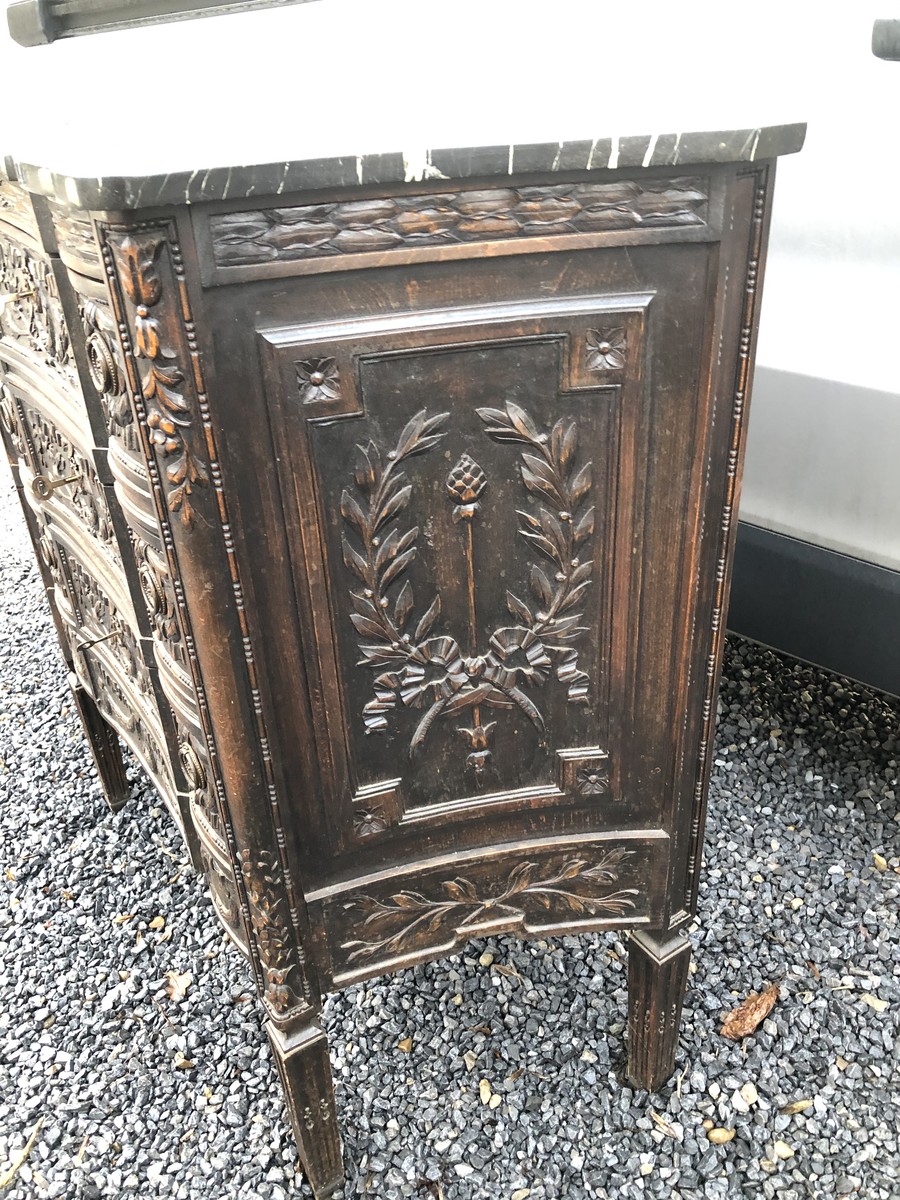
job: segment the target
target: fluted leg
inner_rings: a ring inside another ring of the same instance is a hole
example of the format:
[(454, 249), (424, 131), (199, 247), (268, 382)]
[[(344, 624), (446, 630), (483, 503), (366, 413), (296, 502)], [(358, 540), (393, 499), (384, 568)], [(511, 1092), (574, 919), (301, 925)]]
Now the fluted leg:
[(69, 680), (74, 701), (80, 717), (107, 803), (111, 811), (116, 812), (122, 808), (129, 797), (129, 789), (120, 742), (115, 732), (100, 713), (92, 697), (77, 681), (74, 675), (70, 675)]
[(682, 934), (663, 934), (660, 938), (652, 933), (640, 931), (632, 935), (629, 945), (629, 986), (627, 1052), (627, 1076), (634, 1086), (652, 1091), (666, 1083), (674, 1070), (683, 1000), (690, 958), (690, 944)]
[(343, 1183), (344, 1173), (327, 1039), (323, 1031), (317, 1025), (310, 1025), (295, 1032), (286, 1034), (270, 1023), (267, 1030), (279, 1071), (300, 1156), (308, 1180), (317, 1200), (327, 1200)]

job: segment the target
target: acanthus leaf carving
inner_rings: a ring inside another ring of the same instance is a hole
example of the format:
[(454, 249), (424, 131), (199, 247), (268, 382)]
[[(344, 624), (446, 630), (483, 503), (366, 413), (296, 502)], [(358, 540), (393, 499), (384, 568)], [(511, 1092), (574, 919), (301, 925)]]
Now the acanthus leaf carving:
[(281, 866), (273, 853), (265, 849), (253, 850), (247, 847), (240, 852), (240, 862), (250, 913), (250, 920), (264, 978), (264, 998), (275, 1012), (283, 1014), (296, 1007), (309, 1007), (312, 998), (303, 965), (302, 951), (297, 946), (288, 918), (287, 903)]
[(134, 307), (134, 354), (140, 362), (141, 393), (146, 406), (146, 422), (150, 442), (162, 457), (174, 459), (165, 467), (169, 509), (180, 512), (182, 522), (188, 526), (193, 520), (192, 494), (195, 487), (209, 483), (206, 466), (191, 448), (186, 434), (192, 424), (192, 413), (181, 387), (185, 379), (175, 353), (164, 344), (167, 328), (154, 311), (165, 295), (158, 262), (167, 240), (161, 232), (126, 235), (121, 241), (111, 241), (119, 279), (126, 294)]

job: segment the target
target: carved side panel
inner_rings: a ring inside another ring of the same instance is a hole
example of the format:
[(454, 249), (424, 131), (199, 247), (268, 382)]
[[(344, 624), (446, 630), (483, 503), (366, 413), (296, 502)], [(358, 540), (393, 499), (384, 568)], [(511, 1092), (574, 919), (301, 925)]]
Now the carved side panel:
[(610, 751), (611, 598), (616, 558), (615, 514), (628, 521), (628, 504), (616, 507), (621, 445), (638, 418), (648, 295), (575, 299), (456, 312), (445, 319), (390, 318), (355, 323), (352, 335), (315, 327), (264, 335), (284, 492), (299, 509), (286, 513), (287, 528), (305, 531), (294, 571), (314, 629), (307, 659), (322, 672), (311, 701), (319, 706), (319, 762), (332, 765), (325, 783), (333, 849), (346, 851), (405, 829), (413, 833), (462, 821), (565, 806), (586, 808), (597, 828), (620, 823), (634, 813), (626, 760)]

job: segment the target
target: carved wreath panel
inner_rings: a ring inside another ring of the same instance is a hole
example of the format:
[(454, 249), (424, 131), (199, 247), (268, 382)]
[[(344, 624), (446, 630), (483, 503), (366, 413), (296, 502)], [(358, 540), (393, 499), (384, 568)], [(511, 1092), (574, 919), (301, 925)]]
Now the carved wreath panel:
[(343, 537), (344, 563), (362, 586), (351, 591), (351, 620), (360, 638), (361, 662), (378, 672), (363, 712), (367, 733), (387, 731), (397, 710), (410, 709), (421, 712), (409, 741), (410, 757), (422, 749), (435, 722), (452, 720), (468, 751), (466, 763), (480, 787), (493, 776), (492, 733), (506, 710), (517, 708), (542, 736), (547, 728), (537, 695), (553, 675), (566, 687), (569, 703), (585, 703), (590, 679), (579, 665), (577, 644), (585, 633), (580, 606), (591, 583), (593, 563), (583, 553), (594, 532), (594, 507), (590, 502), (592, 462), (578, 458), (578, 422), (560, 417), (548, 433), (541, 430), (527, 411), (509, 400), (503, 409), (481, 408), (477, 412), (491, 440), (521, 446), (519, 470), (526, 496), (534, 502), (519, 511), (520, 535), (540, 560), (530, 565), (530, 600), (506, 590), (507, 620), (495, 627), (485, 646), (480, 643), (474, 542), (481, 498), (490, 483), (487, 474), (466, 451), (446, 477), (446, 494), (465, 544), (467, 636), (463, 645), (442, 628), (440, 594), (417, 607), (407, 570), (416, 557), (419, 527), (404, 528), (403, 517), (414, 491), (400, 464), (438, 445), (448, 413), (429, 416), (424, 408), (407, 423), (392, 450), (385, 450), (372, 441), (360, 449), (354, 488), (343, 491), (340, 508), (347, 527)]
[(304, 529), (297, 586), (310, 589), (313, 619), (307, 663), (321, 671), (310, 698), (318, 708), (317, 735), (328, 737), (333, 773), (324, 772), (325, 796), (343, 848), (387, 836), (397, 825), (422, 829), (546, 806), (590, 809), (600, 828), (622, 822), (621, 765), (610, 760), (614, 568), (618, 545), (616, 496), (623, 439), (639, 410), (644, 312), (649, 296), (551, 299), (541, 306), (486, 305), (463, 333), (428, 324), (421, 334), (413, 317), (379, 322), (370, 336), (354, 327), (352, 350), (326, 333), (292, 342), (290, 330), (269, 339), (281, 382), (274, 423), (285, 490), (296, 494), (304, 519), (287, 512), (288, 527)]

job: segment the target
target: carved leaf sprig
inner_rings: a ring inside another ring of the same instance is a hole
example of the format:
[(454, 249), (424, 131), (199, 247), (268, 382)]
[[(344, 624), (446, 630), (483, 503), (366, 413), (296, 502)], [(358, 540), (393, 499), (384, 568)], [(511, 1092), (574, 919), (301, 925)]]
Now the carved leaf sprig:
[[(353, 609), (350, 619), (363, 640), (360, 646), (363, 664), (398, 668), (414, 659), (424, 667), (433, 656), (421, 650), (440, 613), (440, 598), (436, 596), (420, 619), (412, 626), (415, 605), (413, 589), (408, 577), (395, 587), (417, 556), (418, 525), (402, 530), (398, 519), (408, 506), (413, 489), (400, 466), (405, 460), (428, 451), (442, 439), (441, 427), (450, 415), (443, 412), (430, 417), (424, 408), (415, 414), (404, 427), (393, 450), (384, 455), (373, 441), (358, 447), (359, 457), (353, 478), (364, 502), (346, 488), (341, 495), (341, 513), (348, 528), (342, 534), (343, 562), (364, 586), (351, 592)], [(382, 704), (376, 699), (363, 709), (368, 730), (385, 728)]]
[(572, 611), (580, 605), (591, 583), (593, 562), (580, 557), (583, 547), (595, 533), (595, 507), (588, 503), (592, 484), (592, 461), (576, 464), (578, 433), (575, 420), (559, 418), (548, 434), (540, 430), (530, 415), (510, 400), (503, 409), (485, 408), (477, 410), (489, 436), (497, 441), (523, 443), (520, 468), (523, 484), (537, 501), (537, 511), (518, 510), (521, 535), (556, 569), (549, 573), (539, 562), (532, 565), (528, 582), (538, 607), (530, 606), (512, 592), (507, 590), (507, 606), (511, 614), (533, 633), (556, 658), (557, 677), (568, 686), (568, 699), (574, 703), (587, 703), (587, 675), (577, 667), (577, 652), (571, 645), (588, 631), (580, 624), (582, 613)]
[(617, 884), (621, 865), (631, 852), (623, 847), (615, 847), (592, 865), (588, 859), (575, 856), (569, 858), (550, 876), (542, 878), (540, 865), (532, 862), (519, 863), (510, 873), (500, 895), (483, 897), (471, 880), (460, 877), (443, 881), (440, 885), (443, 895), (430, 897), (414, 891), (399, 891), (385, 901), (366, 895), (356, 896), (351, 903), (363, 914), (361, 930), (372, 930), (374, 937), (353, 939), (342, 944), (349, 952), (349, 961), (399, 952), (417, 935), (427, 936), (438, 932), (452, 916), (460, 932), (475, 924), (487, 914), (495, 918), (514, 919), (525, 916), (532, 902), (547, 911), (558, 910), (588, 916), (621, 916), (633, 907), (637, 888), (620, 888), (611, 892), (602, 890)]

